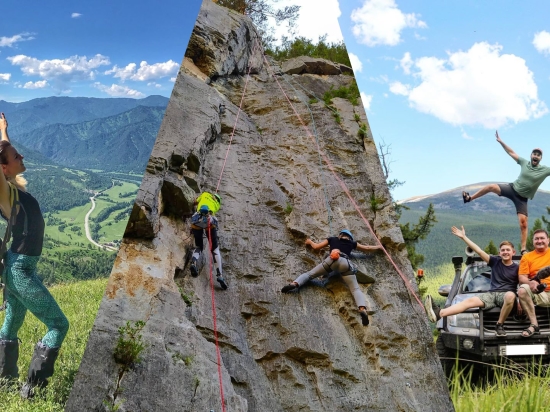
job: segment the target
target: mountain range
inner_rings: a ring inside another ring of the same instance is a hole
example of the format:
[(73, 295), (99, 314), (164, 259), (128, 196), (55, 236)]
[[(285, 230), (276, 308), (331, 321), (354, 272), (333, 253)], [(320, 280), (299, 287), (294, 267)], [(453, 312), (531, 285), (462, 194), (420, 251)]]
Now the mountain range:
[(0, 109), (8, 117), (10, 137), (20, 152), (33, 162), (44, 163), (48, 161), (65, 166), (81, 168), (142, 173), (149, 157), (169, 99), (161, 96), (150, 96), (143, 99), (111, 98), (51, 97), (36, 99), (21, 103), (10, 103), (0, 100)]

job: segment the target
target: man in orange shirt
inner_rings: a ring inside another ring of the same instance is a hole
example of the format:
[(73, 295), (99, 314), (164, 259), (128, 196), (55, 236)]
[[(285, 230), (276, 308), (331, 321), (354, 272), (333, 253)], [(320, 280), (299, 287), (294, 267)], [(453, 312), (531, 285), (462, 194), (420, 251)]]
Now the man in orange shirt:
[(549, 236), (547, 231), (543, 229), (539, 229), (534, 232), (533, 239), (534, 250), (523, 255), (520, 262), (519, 273), (519, 285), (518, 294), (522, 307), (525, 311), (531, 323), (529, 327), (523, 331), (522, 336), (529, 337), (539, 332), (539, 327), (535, 312), (534, 305), (548, 307), (550, 306), (550, 286), (540, 293), (537, 288), (540, 284), (535, 278), (540, 269), (550, 265), (550, 261)]

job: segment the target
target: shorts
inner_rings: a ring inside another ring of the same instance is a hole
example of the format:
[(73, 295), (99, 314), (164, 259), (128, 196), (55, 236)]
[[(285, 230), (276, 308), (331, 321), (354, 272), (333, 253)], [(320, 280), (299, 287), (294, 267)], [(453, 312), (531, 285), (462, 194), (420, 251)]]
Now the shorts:
[[(496, 307), (502, 307), (504, 303), (504, 298), (507, 292), (487, 292), (481, 294), (477, 296), (484, 304), (483, 310), (487, 310)], [(516, 292), (511, 292), (514, 293)]]
[(539, 294), (534, 294), (530, 289), (528, 284), (523, 284), (518, 287), (525, 289), (528, 295), (536, 306), (545, 307), (550, 307), (550, 292), (543, 292)]
[(501, 192), (500, 196), (503, 196), (511, 200), (515, 204), (517, 214), (522, 214), (528, 217), (527, 206), (528, 199), (519, 195), (514, 189), (512, 184), (510, 183), (508, 184), (498, 184)]

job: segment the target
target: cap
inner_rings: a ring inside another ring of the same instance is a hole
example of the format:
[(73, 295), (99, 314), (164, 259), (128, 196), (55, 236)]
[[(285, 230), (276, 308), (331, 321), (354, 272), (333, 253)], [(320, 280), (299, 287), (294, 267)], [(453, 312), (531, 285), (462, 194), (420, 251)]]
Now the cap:
[(542, 157), (543, 152), (542, 149), (538, 148), (536, 148), (532, 150), (532, 153), (536, 151), (540, 152)]

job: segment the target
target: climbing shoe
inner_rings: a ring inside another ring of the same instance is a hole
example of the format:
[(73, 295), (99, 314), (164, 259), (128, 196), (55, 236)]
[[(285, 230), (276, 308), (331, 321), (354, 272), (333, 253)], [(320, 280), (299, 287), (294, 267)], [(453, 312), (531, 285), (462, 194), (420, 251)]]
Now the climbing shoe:
[(228, 286), (223, 277), (220, 275), (221, 276), (217, 276), (217, 280), (223, 290), (227, 290), (228, 288)]
[(369, 320), (368, 315), (366, 311), (360, 311), (361, 321), (362, 319), (362, 325), (364, 326), (368, 326), (369, 324)]
[(500, 337), (504, 337), (508, 335), (507, 334), (504, 327), (504, 324), (498, 323), (497, 322), (495, 330), (496, 332), (496, 336)]
[(298, 288), (298, 286), (296, 284), (292, 283), (283, 287), (281, 290), (282, 293), (287, 293), (292, 291)]
[(191, 263), (190, 268), (191, 275), (194, 277), (197, 277), (199, 274), (197, 267), (195, 263)]
[(441, 318), (440, 313), (440, 307), (434, 304), (431, 296), (427, 295), (424, 302), (424, 307), (428, 316), (429, 320), (432, 322), (436, 322)]

